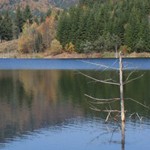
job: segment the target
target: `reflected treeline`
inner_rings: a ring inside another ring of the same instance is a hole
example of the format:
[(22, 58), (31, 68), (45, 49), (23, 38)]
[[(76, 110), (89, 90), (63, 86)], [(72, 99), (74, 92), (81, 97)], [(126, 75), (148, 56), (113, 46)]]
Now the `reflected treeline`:
[(4, 142), (8, 138), (10, 138), (16, 135), (20, 135), (28, 131), (33, 131), (33, 130), (48, 126), (61, 126), (64, 122), (66, 120), (76, 116), (82, 116), (83, 114), (82, 110), (78, 108), (74, 108), (72, 103), (70, 102), (65, 103), (63, 100), (62, 92), (60, 91), (59, 84), (60, 77), (62, 73), (61, 71), (1, 71), (0, 74), (0, 111), (1, 109), (0, 118), (0, 142)]
[[(71, 118), (80, 116), (85, 117), (93, 116), (97, 115), (106, 118), (105, 114), (100, 113), (96, 113), (89, 109), (89, 105), (88, 100), (83, 94), (88, 94), (94, 97), (102, 98), (106, 98), (119, 97), (119, 88), (115, 86), (111, 85), (102, 84), (91, 80), (83, 76), (77, 71), (29, 71), (0, 71), (0, 123), (0, 142), (4, 142), (8, 138), (13, 137), (17, 135), (21, 135), (27, 131), (33, 131), (33, 130), (48, 126), (61, 126), (66, 120)], [(150, 80), (150, 71), (146, 71), (144, 77), (141, 78), (125, 86), (125, 97), (130, 97), (139, 101), (147, 105), (150, 105), (150, 100), (149, 102), (150, 94), (149, 90)], [(110, 78), (116, 81), (118, 80), (118, 73), (115, 71), (107, 71), (103, 72), (95, 71), (82, 71), (85, 73), (93, 77), (100, 79), (108, 79)], [(135, 103), (130, 101), (126, 101), (126, 109), (130, 112), (137, 112), (147, 116), (149, 112), (144, 109), (139, 105)], [(115, 109), (121, 108), (119, 102), (110, 105)], [(140, 71), (135, 74), (135, 76), (144, 73)], [(125, 72), (124, 78), (128, 77), (128, 72)], [(106, 106), (102, 106), (102, 110), (106, 108)]]
[[(105, 98), (116, 97), (119, 93), (119, 91), (117, 87), (114, 87), (111, 85), (101, 84), (97, 82), (93, 82), (93, 80), (91, 80), (85, 77), (78, 72), (77, 71), (71, 72), (64, 72), (60, 77), (60, 82), (59, 82), (61, 90), (60, 88), (60, 92), (61, 91), (63, 96), (65, 96), (64, 100), (68, 101), (72, 100), (73, 105), (78, 105), (82, 107), (83, 110), (84, 108), (84, 113), (88, 115), (92, 115), (93, 111), (92, 112), (89, 108), (89, 98), (88, 100), (85, 96), (85, 94), (88, 94), (94, 97), (101, 98)], [(114, 78), (116, 81), (118, 79), (116, 72), (107, 72), (89, 71), (81, 71), (84, 73), (95, 78), (99, 79), (110, 78), (110, 76)], [(118, 104), (116, 106), (118, 109)], [(113, 91), (112, 90), (113, 87)], [(99, 117), (99, 114), (98, 115)]]
[[(131, 98), (149, 107), (150, 107), (150, 93), (149, 89), (150, 85), (150, 71), (137, 71), (129, 78), (132, 79), (138, 77), (142, 75), (144, 76), (130, 83), (125, 85), (125, 97), (127, 98)], [(150, 113), (150, 110), (147, 109), (143, 107), (135, 102), (128, 100), (126, 100), (125, 103), (127, 109), (129, 113), (133, 113), (136, 112), (145, 117), (149, 117)], [(124, 76), (125, 79), (129, 73), (130, 72), (126, 72)]]
[[(94, 81), (85, 77), (78, 72), (64, 72), (60, 77), (60, 90), (63, 94), (63, 96), (65, 96), (64, 100), (69, 101), (70, 101), (70, 96), (73, 103), (74, 105), (77, 104), (81, 106), (84, 111), (88, 113), (88, 115), (92, 113), (89, 109), (88, 100), (84, 95), (85, 94), (91, 95), (93, 97), (105, 99), (112, 98), (118, 98), (120, 97), (119, 92), (119, 86), (105, 84), (97, 82)], [(143, 74), (144, 74), (144, 76), (134, 81), (129, 83), (124, 86), (124, 97), (127, 98), (131, 98), (147, 106), (150, 106), (150, 100), (149, 102), (150, 94), (149, 90), (150, 82), (150, 71), (136, 71), (130, 76), (129, 80), (138, 77)], [(83, 71), (81, 72), (97, 79), (104, 80), (110, 79), (114, 82), (118, 82), (119, 84), (119, 75), (118, 71)], [(125, 108), (129, 114), (136, 113), (136, 111), (139, 115), (143, 115), (144, 117), (148, 117), (150, 113), (150, 111), (137, 103), (130, 100), (125, 100)], [(101, 109), (101, 110), (106, 109), (112, 109), (116, 110), (120, 109), (120, 101), (116, 102), (108, 106), (107, 104), (105, 105), (100, 105), (97, 107)], [(129, 75), (132, 71), (125, 71), (124, 74), (124, 81), (127, 79)], [(105, 118), (107, 114), (99, 113), (97, 115)]]

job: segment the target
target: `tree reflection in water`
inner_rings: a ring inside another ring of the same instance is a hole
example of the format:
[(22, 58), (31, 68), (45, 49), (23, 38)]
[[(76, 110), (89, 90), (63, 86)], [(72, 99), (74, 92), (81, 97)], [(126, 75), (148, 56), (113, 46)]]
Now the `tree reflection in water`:
[[(2, 143), (13, 137), (17, 136), (21, 136), (27, 133), (27, 132), (51, 126), (55, 127), (58, 126), (63, 126), (67, 121), (72, 118), (76, 118), (80, 117), (87, 118), (97, 117), (103, 120), (106, 118), (106, 114), (102, 113), (97, 113), (90, 110), (86, 98), (83, 94), (88, 93), (97, 97), (104, 97), (102, 98), (114, 97), (120, 93), (116, 88), (112, 88), (112, 86), (100, 84), (91, 81), (80, 75), (75, 71), (42, 71), (38, 70), (32, 71), (25, 70), (23, 71), (19, 70), (17, 71), (0, 71), (0, 111), (1, 109), (0, 118), (0, 142)], [(149, 87), (150, 81), (150, 73), (148, 70), (144, 77), (130, 84), (125, 86), (125, 91), (126, 97), (131, 97), (138, 100), (142, 103), (144, 102), (149, 105), (148, 97), (150, 97)], [(125, 104), (128, 112), (139, 112), (142, 116), (146, 116), (150, 115), (148, 111), (145, 110), (140, 106), (130, 101)], [(122, 149), (125, 150), (125, 130), (126, 129), (122, 128)], [(104, 72), (102, 78), (110, 75), (116, 77), (114, 71), (109, 71), (105, 73)], [(87, 72), (93, 76), (101, 78), (97, 72), (98, 71), (85, 71), (86, 74)], [(119, 103), (112, 106), (115, 108), (119, 108)], [(140, 88), (136, 88), (140, 86)]]

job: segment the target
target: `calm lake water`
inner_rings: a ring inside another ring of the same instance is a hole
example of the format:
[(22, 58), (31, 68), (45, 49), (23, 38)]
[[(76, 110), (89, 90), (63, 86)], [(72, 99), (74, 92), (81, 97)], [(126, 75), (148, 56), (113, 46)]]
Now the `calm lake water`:
[[(100, 66), (96, 68), (90, 68), (89, 65), (93, 65), (86, 62), (99, 63), (105, 65), (109, 64), (113, 68), (117, 67), (116, 59), (105, 59), (101, 60), (95, 59), (89, 59), (84, 62), (86, 60), (58, 60), (58, 64), (56, 60), (28, 60), (2, 59), (0, 62), (0, 114), (0, 149), (5, 150), (70, 150), (104, 150), (108, 149), (113, 150), (133, 150), (150, 149), (149, 138), (150, 140), (150, 110), (145, 108), (131, 100), (125, 100), (125, 107), (127, 111), (126, 115), (127, 119), (125, 127), (125, 140), (123, 144), (122, 140), (120, 118), (117, 114), (113, 115), (106, 124), (105, 120), (108, 113), (96, 112), (90, 109), (92, 101), (83, 95), (88, 94), (94, 97), (101, 98), (106, 98), (119, 97), (119, 90), (117, 86), (110, 85), (94, 82), (80, 74), (79, 70), (87, 75), (100, 79), (112, 79), (118, 82), (118, 71), (114, 70), (99, 70)], [(136, 59), (127, 59), (125, 61), (125, 65), (131, 67), (127, 64), (132, 64), (138, 67), (138, 71), (136, 71), (131, 75), (130, 79), (144, 74), (143, 77), (125, 86), (125, 98), (132, 98), (150, 107), (150, 93), (149, 89), (150, 85), (150, 73), (148, 66), (150, 67), (150, 59), (139, 59), (139, 66)], [(120, 105), (118, 101), (109, 105), (93, 105), (102, 109), (119, 109)], [(131, 69), (124, 72), (124, 79), (128, 79)]]

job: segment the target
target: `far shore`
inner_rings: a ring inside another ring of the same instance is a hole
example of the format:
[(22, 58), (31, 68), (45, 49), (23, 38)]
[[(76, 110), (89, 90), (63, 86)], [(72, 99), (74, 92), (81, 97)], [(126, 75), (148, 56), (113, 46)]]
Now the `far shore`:
[[(24, 54), (13, 51), (9, 52), (6, 52), (0, 53), (0, 58), (33, 58), (50, 59), (65, 59), (69, 58), (67, 59), (74, 58), (116, 58), (116, 54), (113, 52), (94, 53), (74, 53), (76, 52), (71, 53), (63, 52), (59, 54), (49, 54), (48, 52), (38, 53), (30, 53)], [(147, 52), (141, 53), (137, 53), (133, 52), (133, 53), (123, 55), (124, 58), (150, 58), (150, 53), (145, 53)]]
[[(9, 41), (0, 43), (0, 58), (36, 58), (55, 59), (59, 58), (58, 59), (80, 58), (116, 58), (116, 55), (114, 51), (110, 52), (107, 51), (98, 53), (94, 52), (88, 53), (75, 53), (77, 52), (68, 53), (64, 51), (58, 54), (51, 53), (51, 51), (47, 50), (45, 52), (37, 53), (28, 53), (24, 54), (18, 51), (18, 40), (11, 40), (13, 41)], [(132, 52), (134, 53), (130, 53), (124, 54), (124, 56), (122, 57), (129, 58), (150, 58), (150, 53), (146, 52), (140, 53)]]

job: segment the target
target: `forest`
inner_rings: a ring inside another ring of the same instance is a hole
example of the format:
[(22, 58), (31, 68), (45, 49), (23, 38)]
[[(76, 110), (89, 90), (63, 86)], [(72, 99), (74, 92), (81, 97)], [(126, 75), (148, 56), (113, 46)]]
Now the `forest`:
[(41, 52), (49, 50), (53, 53), (59, 53), (63, 51), (72, 52), (84, 53), (110, 51), (114, 51), (123, 50), (127, 52), (150, 52), (150, 1), (148, 0), (121, 0), (123, 1), (115, 0), (80, 0), (78, 4), (63, 10), (64, 9), (55, 9), (50, 8), (44, 16), (38, 16), (33, 15), (28, 5), (23, 9), (18, 7), (15, 14), (13, 14), (8, 11), (1, 13), (0, 18), (0, 37), (1, 41), (5, 41), (9, 40), (18, 39), (18, 50), (24, 53)]

